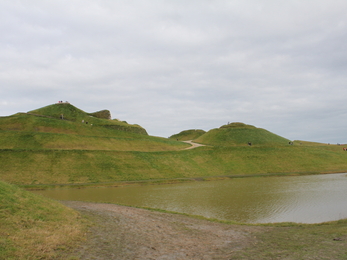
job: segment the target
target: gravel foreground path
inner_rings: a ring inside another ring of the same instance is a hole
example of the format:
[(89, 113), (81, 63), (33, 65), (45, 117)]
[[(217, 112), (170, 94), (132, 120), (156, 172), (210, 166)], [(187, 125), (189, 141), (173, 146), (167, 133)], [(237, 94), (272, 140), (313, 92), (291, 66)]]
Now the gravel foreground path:
[(111, 204), (94, 203), (70, 201), (64, 201), (63, 204), (80, 212), (89, 218), (94, 222), (87, 236), (87, 240), (69, 256), (72, 259), (177, 259), (241, 259), (236, 256), (244, 248), (251, 245), (256, 242), (255, 235), (263, 229), (261, 227), (223, 224), (193, 218), (181, 215), (165, 213)]

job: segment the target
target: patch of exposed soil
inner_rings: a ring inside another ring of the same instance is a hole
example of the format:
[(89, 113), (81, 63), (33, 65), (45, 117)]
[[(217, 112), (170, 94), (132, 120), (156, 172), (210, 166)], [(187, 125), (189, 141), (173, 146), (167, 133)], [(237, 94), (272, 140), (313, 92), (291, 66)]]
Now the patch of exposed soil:
[(255, 234), (263, 229), (260, 227), (222, 224), (193, 218), (176, 214), (171, 214), (111, 204), (89, 203), (85, 202), (65, 201), (64, 204), (78, 211), (92, 219), (95, 224), (90, 229), (85, 242), (70, 255), (72, 257), (77, 257), (81, 259), (234, 259), (233, 255), (244, 248), (256, 243)]
[(194, 141), (190, 140), (188, 141), (183, 141), (183, 142), (191, 145), (190, 147), (186, 148), (185, 149), (185, 150), (192, 149), (203, 146), (207, 146), (205, 145), (193, 142)]

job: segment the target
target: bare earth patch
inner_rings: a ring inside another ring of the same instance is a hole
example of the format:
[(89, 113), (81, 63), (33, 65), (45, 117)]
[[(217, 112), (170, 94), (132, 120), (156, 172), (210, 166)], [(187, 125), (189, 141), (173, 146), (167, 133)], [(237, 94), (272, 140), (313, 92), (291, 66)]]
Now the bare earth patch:
[(193, 142), (194, 141), (190, 140), (188, 141), (183, 141), (183, 142), (191, 145), (191, 147), (185, 148), (185, 150), (192, 149), (203, 146), (207, 146), (205, 145)]
[(234, 259), (238, 252), (244, 248), (256, 243), (255, 235), (263, 229), (262, 227), (235, 225), (231, 225), (206, 221), (176, 214), (171, 214), (111, 204), (90, 203), (86, 202), (65, 201), (64, 204), (76, 210), (89, 217), (95, 223), (91, 228), (86, 241), (69, 256), (84, 259)]

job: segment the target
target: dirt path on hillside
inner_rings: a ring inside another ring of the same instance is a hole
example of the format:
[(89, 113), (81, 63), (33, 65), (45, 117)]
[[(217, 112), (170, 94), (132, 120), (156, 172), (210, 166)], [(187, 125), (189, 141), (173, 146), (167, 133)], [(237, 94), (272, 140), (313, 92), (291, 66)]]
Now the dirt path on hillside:
[(233, 256), (245, 247), (250, 246), (256, 242), (255, 234), (262, 230), (262, 227), (220, 224), (176, 214), (171, 214), (111, 204), (89, 203), (83, 202), (66, 201), (62, 203), (80, 212), (84, 215), (89, 217), (95, 224), (91, 227), (87, 236), (87, 240), (68, 257), (76, 257), (80, 259), (192, 259), (240, 259)]
[(191, 145), (191, 147), (185, 148), (185, 150), (189, 149), (193, 149), (201, 146), (205, 146), (206, 145), (196, 143), (191, 140), (187, 141), (183, 141), (183, 142)]

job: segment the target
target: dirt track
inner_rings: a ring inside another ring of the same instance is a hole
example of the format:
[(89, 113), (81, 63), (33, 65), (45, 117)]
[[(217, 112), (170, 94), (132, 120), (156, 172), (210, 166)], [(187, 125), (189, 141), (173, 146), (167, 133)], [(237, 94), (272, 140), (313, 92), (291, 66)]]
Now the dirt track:
[(185, 148), (185, 150), (192, 149), (203, 146), (207, 146), (205, 145), (193, 142), (194, 141), (190, 140), (188, 141), (183, 141), (183, 142), (191, 145), (191, 147)]
[(62, 203), (79, 211), (90, 218), (95, 223), (91, 228), (86, 241), (81, 247), (76, 249), (70, 257), (77, 257), (81, 259), (241, 259), (236, 257), (244, 247), (249, 246), (256, 242), (255, 234), (263, 229), (260, 227), (232, 225), (211, 222), (175, 214), (170, 214), (129, 207), (107, 204), (68, 201)]

